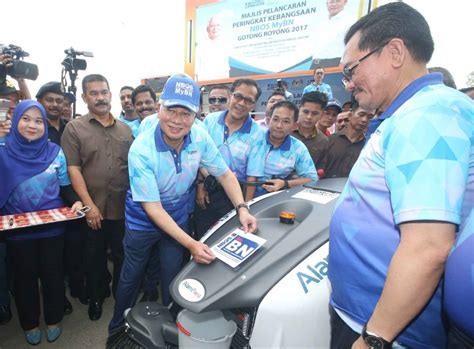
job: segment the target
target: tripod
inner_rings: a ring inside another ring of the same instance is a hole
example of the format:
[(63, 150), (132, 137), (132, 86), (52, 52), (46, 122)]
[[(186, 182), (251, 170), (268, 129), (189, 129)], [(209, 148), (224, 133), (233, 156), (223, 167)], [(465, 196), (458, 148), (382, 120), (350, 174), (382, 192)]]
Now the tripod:
[[(67, 86), (67, 92), (71, 93), (72, 94), (76, 97), (77, 90), (75, 83), (76, 80), (78, 75), (78, 71), (73, 69), (64, 68), (62, 69), (61, 78), (61, 84), (66, 88)], [(76, 113), (76, 98), (75, 99), (74, 97), (73, 108), (73, 118), (75, 117)], [(66, 73), (69, 73), (69, 79), (71, 83), (70, 86), (68, 86)]]

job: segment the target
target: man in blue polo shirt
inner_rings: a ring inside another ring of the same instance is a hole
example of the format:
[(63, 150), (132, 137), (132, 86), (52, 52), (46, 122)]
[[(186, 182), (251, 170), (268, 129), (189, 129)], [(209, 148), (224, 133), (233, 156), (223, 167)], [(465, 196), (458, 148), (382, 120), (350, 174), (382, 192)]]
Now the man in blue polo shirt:
[(464, 95), (443, 85), (441, 74), (429, 74), (426, 65), (432, 54), (434, 45), (428, 24), (420, 13), (405, 3), (395, 2), (377, 8), (354, 24), (345, 35), (345, 50), (342, 60), (345, 88), (352, 92), (361, 107), (370, 110), (384, 110), (385, 121), (379, 126), (362, 151), (350, 174), (347, 184), (335, 208), (330, 226), (329, 277), (332, 285), (331, 304), (331, 348), (389, 348), (393, 347), (422, 348), (446, 348), (446, 335), (442, 315), (440, 282), (449, 252), (453, 244), (458, 225), (463, 226), (466, 217), (462, 216), (464, 193), (472, 190), (474, 161), (472, 140), (473, 128), (473, 105)]
[[(228, 110), (209, 114), (204, 121), (204, 125), (231, 171), (235, 173), (238, 180), (242, 182), (251, 182), (264, 175), (264, 148), (256, 146), (264, 140), (265, 131), (250, 117), (250, 112), (254, 107), (261, 94), (261, 90), (255, 81), (251, 79), (236, 79), (232, 86)], [(196, 239), (200, 239), (209, 228), (213, 224), (232, 209), (233, 205), (220, 185), (213, 185), (212, 177), (208, 176), (205, 170), (201, 172), (202, 177), (206, 177), (205, 181), (199, 177), (196, 195), (195, 224)], [(254, 197), (255, 186), (244, 187), (246, 202)]]
[(199, 86), (186, 75), (174, 75), (168, 79), (160, 98), (159, 120), (156, 126), (142, 132), (132, 145), (129, 154), (130, 189), (127, 194), (126, 205), (126, 231), (124, 239), (124, 261), (115, 299), (114, 316), (109, 325), (109, 330), (113, 331), (123, 323), (123, 311), (133, 305), (138, 293), (144, 270), (151, 253), (153, 245), (157, 242), (161, 268), (160, 273), (163, 304), (168, 305), (171, 301), (169, 285), (183, 265), (185, 249), (189, 250), (196, 263), (210, 264), (215, 258), (208, 246), (195, 240), (187, 234), (188, 205), (190, 189), (201, 166), (218, 179), (238, 211), (241, 224), (246, 232), (253, 232), (256, 228), (256, 220), (250, 213), (244, 202), (237, 179), (225, 163), (216, 147), (204, 129), (192, 125), (199, 107)]
[(259, 178), (260, 181), (269, 183), (256, 188), (256, 196), (300, 185), (318, 179), (314, 163), (307, 148), (301, 141), (296, 138), (291, 136), (292, 131), (297, 127), (297, 121), (299, 110), (292, 102), (284, 100), (275, 104), (272, 108), (271, 115), (266, 133), (265, 139), (261, 145), (265, 150), (265, 165), (264, 176)]
[(134, 91), (133, 87), (129, 86), (123, 86), (120, 90), (120, 95), (119, 95), (122, 108), (122, 112), (119, 118), (119, 120), (128, 125), (132, 131), (132, 134), (135, 139), (138, 135), (138, 129), (140, 125), (141, 120), (138, 115), (135, 109), (134, 105), (132, 101), (132, 92)]
[(326, 94), (328, 99), (329, 100), (333, 99), (332, 89), (330, 85), (323, 82), (324, 76), (325, 76), (325, 72), (323, 68), (319, 66), (316, 66), (313, 71), (314, 77), (314, 81), (308, 85), (303, 89), (303, 95), (310, 92), (317, 91), (321, 92)]

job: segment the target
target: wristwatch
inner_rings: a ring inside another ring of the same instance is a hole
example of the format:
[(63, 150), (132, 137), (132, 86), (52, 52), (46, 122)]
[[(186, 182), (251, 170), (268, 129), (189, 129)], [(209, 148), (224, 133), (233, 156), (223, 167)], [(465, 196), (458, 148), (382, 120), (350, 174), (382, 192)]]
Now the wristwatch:
[(238, 214), (239, 216), (239, 209), (242, 208), (246, 208), (250, 213), (250, 209), (248, 204), (246, 203), (242, 203), (238, 204), (235, 208), (237, 216)]
[(392, 347), (392, 343), (387, 341), (383, 338), (374, 333), (370, 332), (367, 331), (367, 322), (362, 329), (362, 334), (361, 334), (364, 341), (367, 346), (372, 349), (391, 349)]

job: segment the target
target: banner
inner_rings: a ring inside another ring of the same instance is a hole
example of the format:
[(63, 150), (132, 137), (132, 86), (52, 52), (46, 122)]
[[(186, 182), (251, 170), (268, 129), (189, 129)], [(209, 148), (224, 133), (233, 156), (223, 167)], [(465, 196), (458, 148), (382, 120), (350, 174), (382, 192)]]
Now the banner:
[(221, 79), (251, 75), (297, 72), (311, 69), (315, 66), (332, 67), (338, 65), (344, 48), (343, 38), (346, 31), (363, 13), (363, 0), (308, 0), (304, 1), (286, 0), (256, 0), (252, 1), (232, 0), (223, 0), (219, 2), (200, 6), (196, 8), (195, 47), (195, 76), (198, 81)]

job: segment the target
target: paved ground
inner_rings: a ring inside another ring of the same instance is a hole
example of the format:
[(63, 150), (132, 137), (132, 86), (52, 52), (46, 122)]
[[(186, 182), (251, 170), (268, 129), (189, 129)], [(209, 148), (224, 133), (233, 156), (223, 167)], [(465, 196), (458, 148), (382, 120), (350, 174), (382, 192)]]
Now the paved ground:
[[(87, 313), (88, 307), (80, 303), (77, 299), (69, 298), (73, 306), (73, 313), (64, 317), (62, 325), (63, 332), (60, 338), (54, 343), (48, 343), (44, 331), (41, 345), (34, 347), (28, 344), (24, 338), (23, 332), (19, 324), (16, 309), (13, 301), (12, 304), (13, 319), (6, 325), (0, 326), (0, 349), (47, 348), (65, 348), (69, 349), (98, 348), (105, 348), (105, 344), (107, 335), (107, 329), (108, 323), (112, 316), (114, 299), (110, 297), (105, 300), (103, 306), (103, 316), (97, 321), (90, 321)], [(43, 321), (39, 327), (43, 330), (46, 328)]]

